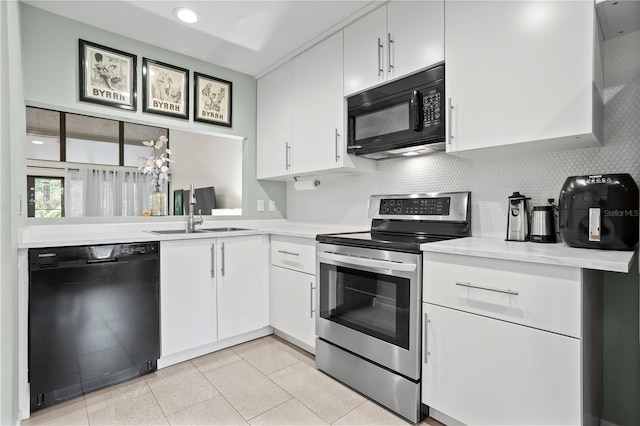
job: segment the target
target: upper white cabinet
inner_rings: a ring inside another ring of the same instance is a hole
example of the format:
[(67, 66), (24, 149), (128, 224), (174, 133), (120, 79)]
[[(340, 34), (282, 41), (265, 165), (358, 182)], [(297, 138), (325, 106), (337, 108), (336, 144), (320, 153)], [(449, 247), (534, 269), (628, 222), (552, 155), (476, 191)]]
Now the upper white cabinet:
[(293, 108), (293, 90), (292, 77), (293, 67), (290, 61), (257, 81), (257, 132), (258, 136), (257, 151), (257, 179), (288, 175), (291, 171), (291, 155)]
[(437, 1), (393, 1), (375, 10), (344, 29), (344, 94), (349, 95), (394, 78), (406, 75), (444, 60), (444, 0)]
[(287, 180), (295, 176), (300, 176), (353, 171), (355, 166), (364, 171), (373, 167), (371, 160), (353, 158), (346, 153), (345, 116), (345, 102), (343, 92), (343, 32), (338, 32), (267, 75), (258, 80), (257, 179)]
[(508, 155), (563, 150), (600, 145), (603, 139), (603, 74), (600, 52), (600, 37), (593, 2), (583, 1), (550, 2), (546, 1), (509, 2), (499, 1), (445, 1), (445, 11), (447, 124), (447, 152), (474, 158), (495, 157), (496, 153)]
[(343, 37), (341, 31), (328, 39), (297, 57), (293, 61), (293, 142), (292, 166), (294, 174), (299, 174), (341, 167), (344, 163), (346, 149), (344, 145), (346, 140), (344, 132), (344, 103), (342, 83), (343, 67)]

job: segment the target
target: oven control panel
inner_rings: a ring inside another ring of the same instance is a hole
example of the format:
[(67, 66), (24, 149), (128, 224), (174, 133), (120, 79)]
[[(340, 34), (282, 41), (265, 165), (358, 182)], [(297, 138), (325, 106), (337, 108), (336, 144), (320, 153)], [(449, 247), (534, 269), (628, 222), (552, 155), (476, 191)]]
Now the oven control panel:
[(378, 195), (372, 195), (369, 204), (369, 218), (374, 219), (426, 221), (467, 222), (469, 218), (469, 208), (470, 192), (442, 192), (440, 193)]
[(384, 199), (380, 200), (379, 214), (384, 215), (449, 215), (451, 198), (447, 197), (440, 197), (438, 198), (412, 198)]

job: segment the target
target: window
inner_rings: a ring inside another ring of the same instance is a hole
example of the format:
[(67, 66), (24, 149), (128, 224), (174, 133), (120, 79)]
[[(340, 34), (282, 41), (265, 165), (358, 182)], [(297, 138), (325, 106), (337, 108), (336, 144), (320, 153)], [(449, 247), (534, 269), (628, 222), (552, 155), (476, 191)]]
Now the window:
[(59, 161), (61, 160), (60, 129), (60, 112), (27, 107), (26, 112), (26, 122), (27, 126), (26, 137), (26, 152), (27, 158), (33, 159)]
[(65, 128), (66, 156), (66, 161), (70, 162), (81, 163), (113, 165), (120, 165), (119, 132), (119, 121), (73, 114), (64, 114), (66, 122)]
[(40, 218), (49, 217), (60, 217), (64, 216), (64, 178), (60, 177), (42, 176), (27, 176), (28, 190), (28, 207), (27, 209), (28, 217), (36, 217)]

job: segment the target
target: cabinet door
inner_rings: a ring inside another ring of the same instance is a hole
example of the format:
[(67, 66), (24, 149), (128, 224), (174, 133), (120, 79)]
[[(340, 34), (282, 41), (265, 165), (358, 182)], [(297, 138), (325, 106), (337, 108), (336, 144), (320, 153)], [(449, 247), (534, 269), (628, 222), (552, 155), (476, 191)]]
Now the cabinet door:
[(293, 91), (294, 95), (293, 126), (293, 173), (301, 173), (331, 169), (342, 166), (344, 162), (343, 112), (344, 108), (343, 85), (343, 40), (342, 31), (331, 37), (295, 58), (293, 62)]
[(257, 179), (276, 177), (287, 175), (290, 171), (291, 156), (290, 147), (292, 143), (292, 65), (290, 61), (257, 81)]
[(592, 121), (594, 53), (594, 2), (570, 1), (550, 2), (544, 1), (509, 2), (499, 1), (447, 1), (445, 5), (446, 71), (446, 96), (451, 100), (453, 111), (447, 110), (448, 137), (454, 136), (446, 151), (450, 152), (544, 140), (583, 134), (592, 130)]
[(386, 80), (385, 65), (385, 51), (387, 45), (386, 18), (386, 7), (380, 7), (357, 21), (344, 28), (344, 94), (348, 95), (378, 84)]
[(276, 266), (271, 266), (270, 303), (271, 323), (273, 327), (310, 346), (315, 348), (315, 276)]
[(194, 239), (190, 240), (166, 241), (161, 242), (161, 352), (163, 357), (217, 341), (216, 310), (216, 288), (212, 264), (216, 244), (215, 239)]
[(423, 347), (422, 402), (427, 405), (465, 424), (581, 424), (581, 407), (580, 340), (527, 327), (429, 304), (423, 304), (423, 324), (424, 329)]
[(387, 49), (388, 59), (386, 64), (388, 79), (396, 78), (444, 61), (444, 0), (432, 0), (430, 1), (393, 1), (387, 4), (387, 26), (389, 37), (387, 41), (392, 40)]
[(268, 266), (263, 249), (263, 236), (248, 236), (242, 237), (218, 238), (216, 267), (217, 281), (218, 315), (218, 339), (223, 339), (259, 329), (268, 325)]

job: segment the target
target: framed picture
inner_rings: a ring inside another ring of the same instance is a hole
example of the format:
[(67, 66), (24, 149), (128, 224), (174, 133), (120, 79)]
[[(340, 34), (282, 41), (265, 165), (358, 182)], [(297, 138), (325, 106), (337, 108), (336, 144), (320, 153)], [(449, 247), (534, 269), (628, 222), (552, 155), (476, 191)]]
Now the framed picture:
[(80, 85), (79, 96), (80, 101), (89, 102), (135, 111), (137, 107), (136, 89), (137, 85), (137, 56), (128, 53), (103, 46), (80, 39), (79, 44)]
[(189, 70), (155, 61), (147, 58), (143, 58), (143, 112), (146, 112), (168, 116), (185, 119), (189, 119), (189, 104), (188, 99), (189, 77)]
[(221, 79), (194, 72), (194, 120), (201, 122), (230, 127), (232, 126), (232, 83)]

